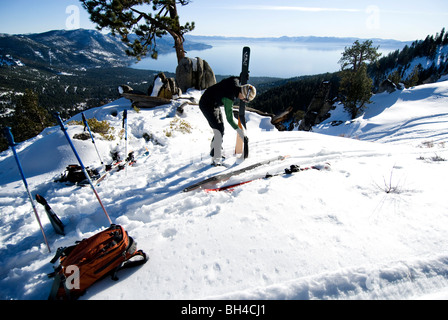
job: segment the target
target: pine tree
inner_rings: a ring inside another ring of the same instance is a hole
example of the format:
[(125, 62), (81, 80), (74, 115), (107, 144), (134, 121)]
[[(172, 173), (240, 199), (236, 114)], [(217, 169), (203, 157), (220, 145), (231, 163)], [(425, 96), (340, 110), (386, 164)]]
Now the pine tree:
[[(147, 54), (149, 49), (151, 52), (151, 57), (157, 60), (157, 39), (167, 34), (171, 35), (174, 41), (178, 62), (185, 57), (185, 52), (183, 47), (184, 39), (184, 34), (194, 29), (194, 22), (186, 23), (183, 27), (180, 23), (176, 5), (179, 4), (183, 6), (190, 4), (190, 0), (80, 0), (84, 7), (88, 12), (92, 21), (97, 24), (98, 29), (108, 28), (114, 36), (119, 35), (121, 39), (130, 49), (127, 50), (127, 54), (135, 57), (139, 60)], [(144, 12), (144, 5), (152, 5), (152, 12)]]
[(342, 70), (350, 69), (355, 72), (364, 64), (368, 62), (374, 62), (382, 55), (378, 51), (379, 47), (372, 47), (373, 42), (370, 40), (360, 43), (357, 39), (351, 47), (346, 47), (339, 62), (342, 66)]
[(420, 71), (421, 73), (423, 69), (420, 63), (417, 67), (416, 65), (412, 73), (409, 77), (406, 82), (406, 86), (408, 87), (412, 87), (418, 85), (419, 81), (419, 77)]
[(352, 119), (356, 118), (360, 112), (364, 110), (367, 104), (371, 103), (370, 99), (372, 95), (372, 86), (373, 82), (371, 78), (367, 75), (367, 66), (364, 64), (359, 67), (357, 71), (349, 70), (345, 70), (342, 74), (341, 85), (340, 89), (344, 96), (344, 107), (346, 111), (350, 113)]
[(367, 63), (375, 62), (381, 55), (378, 51), (378, 47), (376, 48), (372, 47), (372, 41), (368, 40), (362, 43), (357, 40), (352, 47), (345, 48), (345, 49), (339, 62), (342, 66), (342, 77), (341, 81), (340, 92), (343, 97), (345, 108), (351, 115), (353, 120), (366, 106), (366, 104), (371, 103), (370, 99), (372, 95), (372, 89), (373, 81), (369, 77), (367, 73)]
[(39, 106), (39, 98), (37, 94), (31, 90), (26, 89), (24, 95), (19, 98), (15, 101), (15, 111), (13, 117), (13, 122), (12, 131), (17, 142), (26, 140), (39, 134), (44, 129), (52, 124), (51, 117), (45, 109)]
[(400, 72), (397, 70), (396, 70), (391, 74), (389, 75), (388, 79), (394, 83), (395, 85), (399, 85), (402, 80), (401, 77)]

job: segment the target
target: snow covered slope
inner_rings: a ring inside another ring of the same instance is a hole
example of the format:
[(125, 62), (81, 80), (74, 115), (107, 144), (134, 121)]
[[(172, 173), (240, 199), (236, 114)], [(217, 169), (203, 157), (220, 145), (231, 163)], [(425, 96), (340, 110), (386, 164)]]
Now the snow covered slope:
[[(374, 96), (372, 103), (361, 117), (351, 121), (346, 113), (341, 108), (337, 108), (329, 119), (315, 127), (313, 131), (327, 134), (344, 136), (362, 140), (386, 143), (402, 144), (404, 143), (416, 146), (424, 142), (443, 143), (447, 141), (448, 137), (446, 129), (447, 125), (447, 115), (446, 100), (448, 96), (448, 81), (442, 81), (437, 83), (424, 85), (409, 89), (399, 90), (392, 93), (384, 93)], [(345, 123), (339, 126), (331, 126), (336, 120)]]
[[(150, 259), (143, 267), (121, 271), (117, 283), (108, 278), (91, 287), (81, 299), (390, 299), (447, 298), (448, 278), (448, 204), (446, 200), (446, 182), (448, 178), (448, 127), (448, 80), (394, 93), (378, 95), (364, 116), (336, 127), (327, 123), (315, 128), (315, 132), (277, 132), (267, 119), (254, 114), (247, 115), (251, 157), (242, 163), (231, 154), (237, 134), (227, 126), (224, 141), (226, 163), (233, 168), (212, 168), (208, 154), (212, 133), (197, 106), (187, 106), (180, 118), (175, 114), (180, 102), (138, 112), (131, 110), (129, 101), (122, 99), (103, 107), (87, 111), (85, 116), (108, 120), (116, 128), (113, 142), (95, 138), (103, 159), (110, 161), (110, 150), (125, 150), (124, 140), (119, 138), (123, 109), (129, 109), (129, 149), (141, 155), (148, 149), (151, 156), (139, 159), (135, 166), (111, 175), (98, 186), (97, 190), (114, 223), (122, 224)], [(53, 282), (45, 275), (52, 271), (51, 259), (31, 210), (11, 152), (0, 153), (0, 299), (46, 299)], [(58, 127), (46, 129), (40, 136), (17, 146), (32, 193), (43, 195), (66, 225), (66, 237), (58, 236), (53, 230), (42, 208), (38, 207), (52, 251), (92, 235), (107, 226), (107, 220), (90, 188), (62, 185), (53, 181), (68, 164), (77, 163)], [(229, 192), (181, 192), (184, 187), (210, 175), (235, 169), (279, 155), (290, 155), (287, 159), (234, 178), (228, 184), (279, 172), (293, 164), (304, 166), (329, 162), (332, 171), (309, 170), (289, 176), (260, 179)], [(91, 141), (76, 141), (75, 145), (86, 166), (101, 166)], [(344, 113), (337, 109), (331, 119), (346, 121)], [(83, 130), (82, 126), (69, 126), (70, 136)], [(191, 91), (190, 95), (199, 98), (201, 92)], [(152, 137), (149, 143), (142, 137)]]

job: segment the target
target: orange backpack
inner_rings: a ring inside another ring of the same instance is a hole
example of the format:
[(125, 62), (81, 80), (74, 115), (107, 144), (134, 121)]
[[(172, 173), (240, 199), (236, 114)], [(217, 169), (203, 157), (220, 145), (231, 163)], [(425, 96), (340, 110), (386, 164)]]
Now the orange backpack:
[(109, 228), (87, 239), (82, 240), (73, 246), (67, 247), (59, 248), (55, 256), (50, 263), (54, 263), (60, 258), (60, 263), (53, 273), (49, 274), (54, 280), (50, 295), (48, 300), (73, 300), (78, 298), (94, 283), (109, 274), (112, 274), (112, 279), (117, 280), (116, 273), (120, 269), (144, 264), (147, 260), (146, 254), (142, 251), (137, 249), (136, 243), (134, 241), (120, 225), (111, 225)]

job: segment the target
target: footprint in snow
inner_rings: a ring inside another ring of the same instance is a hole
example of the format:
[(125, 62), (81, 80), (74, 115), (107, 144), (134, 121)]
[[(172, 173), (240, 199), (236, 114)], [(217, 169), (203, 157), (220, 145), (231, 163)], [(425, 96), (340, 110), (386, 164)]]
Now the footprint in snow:
[(167, 229), (162, 233), (163, 237), (168, 238), (172, 238), (177, 234), (177, 230), (172, 228), (168, 228), (170, 229)]

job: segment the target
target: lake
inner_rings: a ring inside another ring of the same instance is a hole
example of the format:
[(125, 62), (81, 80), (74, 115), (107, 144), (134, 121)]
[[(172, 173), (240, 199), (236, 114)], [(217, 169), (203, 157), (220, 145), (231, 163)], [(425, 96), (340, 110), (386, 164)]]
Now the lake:
[[(319, 41), (313, 42), (295, 41), (290, 38), (286, 41), (267, 39), (218, 39), (213, 38), (199, 41), (213, 46), (213, 48), (204, 50), (187, 52), (187, 56), (193, 58), (198, 56), (209, 63), (215, 74), (220, 75), (238, 75), (241, 71), (242, 47), (247, 46), (251, 47), (250, 70), (250, 75), (256, 77), (264, 76), (268, 77), (289, 78), (298, 76), (319, 74), (329, 72), (334, 72), (340, 70), (339, 61), (345, 48), (352, 45), (354, 41)], [(133, 67), (138, 69), (155, 70), (174, 72), (178, 61), (174, 52), (167, 54), (159, 55), (158, 59), (145, 58)], [(397, 49), (402, 49), (406, 43), (392, 41), (394, 42), (381, 45), (379, 51), (385, 55)], [(374, 42), (375, 47), (380, 45)]]

